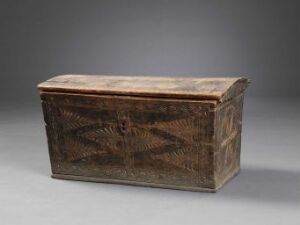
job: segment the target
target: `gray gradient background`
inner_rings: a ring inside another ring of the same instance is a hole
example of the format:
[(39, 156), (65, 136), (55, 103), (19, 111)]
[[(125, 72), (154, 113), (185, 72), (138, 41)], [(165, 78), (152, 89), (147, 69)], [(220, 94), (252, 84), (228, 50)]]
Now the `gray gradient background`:
[[(262, 224), (300, 224), (300, 73), (300, 20), (299, 1), (243, 1), (214, 1), (88, 1), (0, 0), (0, 175), (0, 224), (67, 224), (116, 224)], [(50, 170), (46, 141), (36, 84), (52, 76), (65, 73), (197, 76), (246, 76), (252, 80), (245, 101), (242, 148), (242, 172), (217, 194), (197, 193), (146, 188), (56, 180), (49, 178)]]

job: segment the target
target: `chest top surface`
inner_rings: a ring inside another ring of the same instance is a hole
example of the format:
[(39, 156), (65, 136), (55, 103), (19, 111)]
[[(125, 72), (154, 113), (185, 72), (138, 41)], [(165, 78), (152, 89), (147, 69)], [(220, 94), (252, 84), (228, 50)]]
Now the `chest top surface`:
[(60, 75), (52, 78), (38, 85), (39, 91), (50, 92), (62, 92), (71, 93), (94, 94), (107, 94), (114, 95), (137, 96), (163, 97), (176, 98), (201, 99), (213, 100), (217, 100), (221, 102), (230, 98), (245, 90), (249, 82), (246, 78), (238, 77), (214, 77), (216, 78), (208, 77), (177, 77), (135, 76), (123, 76), (101, 75)]

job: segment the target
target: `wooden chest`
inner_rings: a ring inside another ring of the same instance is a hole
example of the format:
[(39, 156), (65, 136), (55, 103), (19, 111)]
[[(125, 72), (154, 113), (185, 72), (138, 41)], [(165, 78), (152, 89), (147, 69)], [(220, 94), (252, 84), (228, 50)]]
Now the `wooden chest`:
[(240, 160), (242, 109), (244, 92), (249, 82), (244, 78), (192, 78), (108, 76), (62, 75), (48, 80), (38, 85), (41, 97), (46, 127), (51, 165), (54, 178), (136, 185), (198, 191), (215, 191), (238, 172), (240, 167)]

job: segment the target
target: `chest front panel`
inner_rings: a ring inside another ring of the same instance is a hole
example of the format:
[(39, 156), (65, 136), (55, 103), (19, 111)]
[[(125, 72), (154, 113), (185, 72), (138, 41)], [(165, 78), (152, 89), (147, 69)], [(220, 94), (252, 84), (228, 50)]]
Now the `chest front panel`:
[(42, 100), (48, 137), (50, 157), (53, 173), (103, 178), (165, 184), (211, 187), (213, 183), (213, 152), (214, 112), (211, 108), (211, 102), (207, 101), (177, 100), (157, 98), (125, 97), (109, 95), (83, 95), (52, 93), (42, 93)]

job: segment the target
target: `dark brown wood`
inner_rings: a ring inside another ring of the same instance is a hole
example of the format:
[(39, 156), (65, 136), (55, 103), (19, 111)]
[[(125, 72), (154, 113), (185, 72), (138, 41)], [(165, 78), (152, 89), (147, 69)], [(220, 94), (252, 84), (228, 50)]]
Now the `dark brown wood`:
[[(54, 78), (39, 85), (46, 126), (53, 177), (59, 178), (92, 181), (160, 187), (197, 191), (215, 191), (239, 171), (241, 135), (241, 126), (243, 95), (248, 82), (245, 78), (210, 78), (208, 83), (207, 79), (192, 78), (166, 78), (172, 87), (177, 87), (176, 92), (172, 92), (170, 88), (159, 78), (138, 78), (135, 88), (130, 89), (131, 77), (114, 77), (100, 76), (96, 78), (87, 76), (68, 76)], [(144, 94), (142, 87), (147, 87), (148, 94)], [(82, 86), (76, 84), (81, 78)], [(153, 80), (158, 82), (155, 90)], [(179, 80), (185, 81), (178, 85)]]

